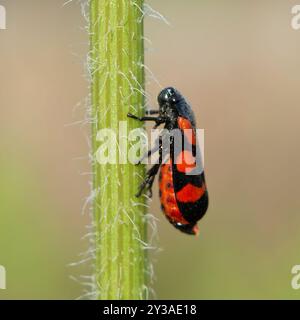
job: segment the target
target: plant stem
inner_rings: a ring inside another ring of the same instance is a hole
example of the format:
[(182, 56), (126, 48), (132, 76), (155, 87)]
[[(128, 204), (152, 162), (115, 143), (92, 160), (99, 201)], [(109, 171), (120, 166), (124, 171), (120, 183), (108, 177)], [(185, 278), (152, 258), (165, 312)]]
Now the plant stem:
[(145, 174), (145, 168), (141, 166), (135, 166), (131, 164), (120, 164), (118, 160), (120, 156), (117, 151), (117, 164), (99, 164), (96, 160), (95, 156), (100, 144), (97, 140), (97, 134), (100, 129), (106, 128), (113, 129), (117, 138), (119, 134), (119, 121), (127, 121), (128, 131), (142, 125), (136, 121), (127, 119), (127, 113), (131, 112), (139, 115), (143, 115), (144, 97), (144, 71), (143, 16), (142, 12), (143, 0), (90, 0), (90, 40), (91, 44), (90, 63), (92, 78), (92, 132), (93, 176), (94, 201), (93, 206), (96, 239), (95, 274), (97, 289), (97, 299), (140, 299), (145, 298), (147, 285), (146, 275), (147, 263), (147, 257), (142, 246), (146, 241), (145, 204), (143, 198), (134, 198), (140, 183)]

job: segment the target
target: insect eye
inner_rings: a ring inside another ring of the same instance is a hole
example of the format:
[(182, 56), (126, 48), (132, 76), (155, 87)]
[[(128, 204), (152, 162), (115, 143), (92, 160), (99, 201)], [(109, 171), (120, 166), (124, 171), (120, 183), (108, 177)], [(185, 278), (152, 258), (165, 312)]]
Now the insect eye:
[(176, 96), (170, 96), (168, 100), (168, 101), (170, 104), (178, 102), (177, 101)]
[(170, 98), (170, 102), (175, 103), (177, 102), (177, 100), (175, 96), (171, 96)]

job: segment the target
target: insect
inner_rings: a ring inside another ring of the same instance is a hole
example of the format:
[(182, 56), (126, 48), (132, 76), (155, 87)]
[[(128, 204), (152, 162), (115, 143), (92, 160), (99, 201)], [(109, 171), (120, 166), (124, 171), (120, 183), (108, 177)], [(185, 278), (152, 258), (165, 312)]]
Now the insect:
[[(152, 194), (152, 187), (154, 180), (160, 169), (159, 178), (159, 190), (162, 209), (166, 217), (173, 226), (186, 234), (197, 235), (199, 231), (197, 223), (206, 213), (208, 206), (208, 194), (205, 181), (204, 171), (201, 164), (199, 151), (196, 140), (196, 126), (194, 114), (190, 106), (182, 95), (175, 88), (169, 87), (162, 90), (158, 96), (159, 110), (149, 110), (144, 117), (138, 117), (129, 112), (128, 117), (140, 121), (155, 121), (154, 129), (163, 124), (166, 133), (157, 141), (155, 147), (147, 152), (142, 158), (139, 163), (145, 158), (150, 156), (156, 152), (160, 152), (159, 162), (153, 165), (148, 171), (145, 179), (141, 184), (138, 192), (137, 197), (141, 196), (144, 190), (148, 190), (151, 198)], [(169, 140), (169, 146), (168, 150), (163, 150), (164, 140)], [(172, 132), (177, 132), (181, 138), (179, 145), (175, 143), (176, 141), (176, 135)], [(163, 153), (168, 155), (168, 161), (165, 161)]]

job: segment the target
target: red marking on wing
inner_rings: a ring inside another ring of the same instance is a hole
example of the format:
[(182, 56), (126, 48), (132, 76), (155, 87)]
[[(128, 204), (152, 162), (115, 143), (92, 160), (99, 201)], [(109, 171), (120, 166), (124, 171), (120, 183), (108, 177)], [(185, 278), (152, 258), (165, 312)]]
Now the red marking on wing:
[(177, 156), (176, 162), (177, 170), (180, 172), (184, 173), (188, 173), (192, 171), (196, 166), (196, 160), (195, 158), (190, 151), (184, 150)]
[(178, 125), (180, 129), (184, 131), (185, 136), (187, 140), (190, 144), (195, 145), (196, 143), (196, 138), (195, 131), (190, 121), (182, 117), (179, 117), (178, 120)]
[(191, 129), (193, 128), (191, 122), (187, 119), (182, 117), (178, 117), (178, 124), (179, 128), (183, 130), (186, 129)]
[(205, 186), (199, 188), (191, 184), (187, 184), (187, 185), (183, 187), (180, 191), (177, 192), (176, 196), (178, 201), (185, 203), (190, 202), (195, 202), (201, 198), (204, 195), (205, 191)]
[(172, 174), (171, 165), (167, 164), (161, 166), (161, 178), (159, 188), (160, 186), (161, 198), (161, 202), (163, 206), (164, 210), (164, 212), (172, 221), (184, 224), (188, 224), (188, 223), (183, 217), (178, 207), (175, 195), (175, 193), (173, 185), (173, 178)]

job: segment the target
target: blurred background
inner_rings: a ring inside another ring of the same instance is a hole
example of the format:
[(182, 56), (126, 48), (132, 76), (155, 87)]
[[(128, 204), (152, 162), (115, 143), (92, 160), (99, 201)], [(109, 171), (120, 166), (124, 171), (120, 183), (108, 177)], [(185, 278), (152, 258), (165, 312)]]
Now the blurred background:
[[(156, 280), (154, 285), (157, 299), (224, 299), (265, 298), (300, 299), (300, 292), (291, 288), (291, 268), (300, 262), (300, 203), (299, 190), (300, 168), (299, 134), (300, 32), (291, 28), (291, 8), (298, 2), (286, 0), (255, 0), (251, 1), (215, 0), (149, 0), (148, 4), (167, 18), (171, 26), (158, 19), (146, 17), (145, 25), (146, 47), (146, 64), (162, 86), (175, 86), (189, 99), (196, 113), (199, 128), (205, 128), (205, 168), (210, 197), (210, 209), (200, 225), (200, 238), (189, 237), (172, 228), (163, 216), (158, 205), (151, 205), (151, 212), (159, 219), (158, 230), (160, 252), (154, 255)], [(89, 194), (90, 169), (88, 165), (88, 126), (84, 125), (85, 104), (88, 88), (84, 66), (88, 49), (88, 38), (80, 5), (76, 0), (64, 6), (64, 0), (1, 0), (7, 11), (7, 30), (0, 31), (0, 262), (7, 269), (7, 290), (0, 290), (0, 299), (74, 299), (81, 295), (83, 287), (70, 278), (89, 273), (88, 262), (74, 267), (69, 264), (84, 259), (79, 254), (87, 248), (87, 242), (80, 239), (86, 234), (89, 217), (84, 207), (85, 199)], [(149, 76), (148, 90), (154, 104), (160, 86)]]

